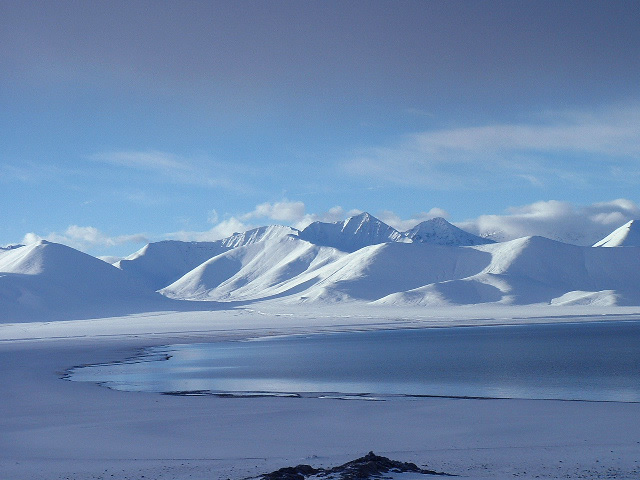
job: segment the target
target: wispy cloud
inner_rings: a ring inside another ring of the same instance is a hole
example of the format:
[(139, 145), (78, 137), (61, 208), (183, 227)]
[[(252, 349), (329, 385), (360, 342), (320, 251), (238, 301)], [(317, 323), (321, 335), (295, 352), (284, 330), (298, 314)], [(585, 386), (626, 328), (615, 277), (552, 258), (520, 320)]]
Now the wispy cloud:
[(376, 213), (377, 218), (401, 232), (412, 228), (419, 223), (438, 217), (448, 218), (449, 214), (448, 212), (438, 207), (435, 207), (426, 212), (422, 212), (412, 215), (408, 219), (404, 219), (393, 211), (386, 210)]
[(0, 163), (0, 182), (17, 182), (27, 184), (33, 184), (57, 182), (61, 180), (69, 178), (79, 174), (79, 170), (74, 168), (67, 168), (48, 163), (28, 161), (21, 161), (12, 163), (4, 161)]
[(169, 182), (217, 188), (222, 188), (235, 191), (243, 191), (247, 190), (242, 184), (233, 180), (228, 175), (220, 173), (233, 170), (228, 166), (207, 158), (188, 158), (162, 151), (148, 150), (150, 151), (117, 151), (97, 153), (89, 156), (89, 160), (119, 167), (136, 170), (150, 172), (160, 176)]
[(71, 225), (63, 232), (52, 232), (46, 235), (40, 235), (32, 232), (25, 235), (21, 243), (27, 244), (42, 240), (46, 240), (67, 245), (77, 249), (85, 251), (90, 250), (96, 247), (110, 247), (127, 244), (142, 244), (150, 242), (148, 238), (145, 234), (135, 234), (115, 236), (110, 236), (96, 228), (91, 226), (85, 226)]
[(175, 155), (169, 153), (157, 151), (148, 151), (144, 152), (136, 151), (120, 151), (96, 154), (89, 157), (93, 160), (116, 165), (139, 169), (167, 171), (171, 172), (178, 171), (187, 171), (191, 170), (191, 166), (186, 162), (181, 160)]
[(215, 241), (232, 235), (238, 232), (243, 232), (256, 227), (254, 225), (244, 222), (236, 217), (230, 217), (219, 222), (211, 228), (205, 231), (187, 231), (185, 230), (166, 234), (163, 238), (168, 239), (184, 241)]
[[(517, 124), (494, 124), (482, 126), (431, 131), (408, 135), (396, 144), (365, 149), (356, 153), (342, 165), (349, 172), (356, 175), (386, 179), (396, 183), (428, 185), (433, 187), (478, 186), (486, 183), (486, 174), (518, 177), (534, 185), (542, 185), (545, 177), (559, 176), (581, 180), (585, 176), (587, 163), (601, 173), (603, 166), (611, 174), (614, 168), (620, 169), (635, 168), (640, 151), (640, 104), (634, 103), (628, 106), (605, 109), (597, 112), (564, 112), (548, 113), (534, 122)], [(567, 155), (579, 159), (574, 170), (566, 159)], [(557, 166), (563, 157), (562, 167)]]

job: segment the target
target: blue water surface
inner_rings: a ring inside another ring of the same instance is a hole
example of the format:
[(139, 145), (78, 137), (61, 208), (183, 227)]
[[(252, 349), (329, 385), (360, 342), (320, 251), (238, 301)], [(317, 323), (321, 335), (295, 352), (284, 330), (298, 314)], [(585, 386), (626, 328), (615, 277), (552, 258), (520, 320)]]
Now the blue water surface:
[(98, 382), (118, 390), (189, 394), (246, 395), (281, 394), (351, 398), (393, 398), (399, 396), (433, 396), (640, 402), (640, 321), (508, 326), (438, 328), (360, 332), (281, 337), (254, 341), (235, 341), (166, 346), (147, 349), (140, 357), (126, 362), (74, 368), (69, 375), (70, 380)]

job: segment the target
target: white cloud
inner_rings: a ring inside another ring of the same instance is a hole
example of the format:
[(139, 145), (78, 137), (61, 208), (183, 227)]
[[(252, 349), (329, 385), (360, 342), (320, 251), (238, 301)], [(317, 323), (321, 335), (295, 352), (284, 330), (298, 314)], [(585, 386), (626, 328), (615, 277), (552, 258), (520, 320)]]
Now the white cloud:
[(213, 227), (206, 231), (182, 231), (166, 234), (164, 238), (183, 241), (215, 241), (232, 235), (238, 232), (242, 232), (256, 227), (253, 225), (247, 224), (235, 217), (231, 217), (218, 223)]
[(484, 215), (472, 220), (456, 223), (457, 226), (472, 233), (493, 238), (497, 240), (508, 240), (525, 236), (538, 235), (570, 243), (582, 245), (591, 245), (605, 236), (613, 230), (630, 220), (640, 218), (640, 208), (633, 201), (626, 199), (619, 199), (608, 202), (596, 203), (584, 206), (558, 201), (542, 201), (527, 205), (509, 208), (504, 215)]
[[(300, 201), (285, 201), (274, 203), (264, 203), (259, 205), (251, 212), (240, 216), (241, 220), (246, 220), (259, 218), (282, 222), (301, 230), (310, 224), (317, 221), (324, 222), (338, 222), (352, 216), (360, 214), (362, 210), (356, 209), (346, 210), (340, 206), (335, 206), (324, 212), (316, 213), (307, 213), (305, 204)], [(392, 211), (386, 210), (374, 213), (376, 217), (393, 227), (402, 231), (406, 230), (423, 221), (441, 216), (446, 218), (448, 214), (444, 209), (434, 208), (427, 212), (421, 212), (412, 216), (408, 219), (403, 219)]]
[(357, 215), (363, 211), (354, 209), (348, 211), (340, 206), (335, 206), (324, 212), (318, 213), (307, 213), (305, 204), (301, 201), (290, 201), (285, 199), (279, 202), (271, 203), (264, 203), (257, 205), (253, 211), (238, 216), (242, 221), (260, 219), (267, 221), (274, 221), (278, 223), (284, 223), (298, 229), (303, 229), (311, 223), (316, 221), (329, 222), (334, 222), (344, 220), (347, 216)]
[(42, 236), (32, 232), (26, 234), (21, 242), (25, 244), (33, 243), (40, 240), (47, 240), (52, 242), (61, 243), (83, 251), (89, 250), (95, 247), (111, 247), (126, 244), (142, 244), (150, 242), (148, 238), (145, 234), (138, 234), (115, 236), (110, 236), (91, 226), (85, 226), (71, 225), (63, 233), (53, 232), (46, 235)]
[(208, 223), (215, 224), (217, 224), (219, 220), (219, 215), (217, 211), (218, 210), (212, 209), (209, 213), (209, 214), (207, 219)]
[(220, 216), (216, 210), (212, 210), (209, 214), (208, 222), (216, 224), (207, 231), (181, 231), (168, 234), (163, 237), (167, 238), (185, 241), (215, 241), (229, 236), (238, 232), (243, 232), (247, 230), (272, 223), (282, 223), (300, 229), (315, 221), (321, 221), (332, 222), (342, 220), (347, 216), (358, 214), (359, 210), (345, 211), (342, 207), (336, 206), (323, 213), (317, 214), (306, 213), (306, 205), (300, 201), (290, 201), (285, 199), (279, 202), (272, 203), (266, 202), (258, 205), (250, 212), (233, 216), (219, 221)]
[[(548, 113), (542, 121), (519, 124), (497, 124), (474, 127), (431, 131), (408, 135), (394, 145), (365, 149), (352, 156), (343, 166), (348, 172), (360, 176), (380, 178), (402, 184), (427, 185), (438, 188), (487, 186), (487, 175), (491, 173), (493, 181), (506, 178), (523, 180), (534, 186), (541, 186), (555, 177), (581, 182), (591, 174), (585, 164), (590, 163), (592, 167), (613, 176), (617, 172), (635, 169), (640, 151), (640, 103), (628, 106), (612, 108), (595, 113), (573, 112)], [(555, 160), (559, 155), (578, 156), (581, 160), (580, 168), (571, 168), (565, 160), (560, 168)]]
[(357, 209), (353, 209), (346, 211), (342, 206), (335, 206), (325, 212), (319, 213), (309, 213), (304, 215), (297, 223), (293, 225), (297, 229), (301, 230), (310, 224), (317, 221), (331, 223), (341, 221), (348, 217), (360, 214), (362, 211)]
[(243, 215), (241, 218), (245, 220), (256, 218), (266, 218), (278, 221), (298, 222), (305, 214), (305, 204), (300, 201), (294, 201), (282, 200), (284, 201), (273, 203), (264, 203), (257, 205), (253, 211)]
[(386, 210), (379, 212), (376, 216), (382, 221), (399, 231), (405, 231), (424, 221), (439, 217), (447, 218), (450, 215), (445, 210), (436, 207), (427, 212), (421, 212), (412, 216), (408, 219), (403, 219), (392, 211)]

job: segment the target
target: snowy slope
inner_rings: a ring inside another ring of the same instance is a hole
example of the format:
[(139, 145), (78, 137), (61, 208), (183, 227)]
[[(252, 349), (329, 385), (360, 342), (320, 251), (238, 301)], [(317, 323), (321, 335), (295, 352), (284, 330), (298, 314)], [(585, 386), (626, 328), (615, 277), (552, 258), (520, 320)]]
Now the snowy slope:
[(411, 229), (403, 233), (403, 236), (414, 242), (453, 246), (465, 246), (480, 245), (494, 243), (494, 241), (471, 234), (453, 225), (440, 216), (433, 219), (422, 222)]
[[(301, 232), (295, 229), (278, 225), (258, 228), (214, 242), (192, 242), (166, 241), (151, 243), (127, 258), (114, 263), (119, 268), (137, 278), (152, 290), (158, 290), (168, 286), (195, 268), (212, 258), (236, 248), (290, 236), (295, 236), (317, 246), (331, 247), (344, 252), (354, 252), (362, 248), (383, 243), (394, 242), (408, 243), (415, 242), (449, 245), (473, 245), (491, 242), (463, 231), (442, 219), (436, 219), (424, 222), (408, 232), (401, 233), (366, 212), (341, 222), (332, 223), (316, 222), (311, 224)], [(167, 291), (174, 295), (178, 294), (175, 288), (183, 291), (186, 286), (173, 287)], [(231, 257), (226, 257), (223, 261), (228, 262)], [(191, 286), (188, 291), (195, 291)], [(202, 287), (208, 291), (209, 287)], [(210, 271), (212, 267), (205, 269)]]
[(640, 284), (640, 248), (618, 249), (596, 249), (566, 244), (541, 237), (527, 237), (508, 242), (469, 247), (455, 247), (418, 243), (390, 242), (364, 247), (348, 254), (331, 247), (321, 247), (292, 236), (238, 248), (215, 257), (186, 275), (161, 292), (171, 297), (190, 300), (255, 301), (279, 299), (288, 303), (312, 302), (329, 303), (354, 300), (399, 305), (440, 305), (484, 303), (523, 304), (573, 304), (578, 303), (623, 304), (640, 303), (636, 286)]
[(333, 303), (338, 301), (353, 300), (373, 301), (392, 293), (408, 290), (426, 284), (471, 275), (481, 270), (486, 263), (488, 257), (486, 253), (468, 249), (461, 249), (425, 244), (397, 243), (388, 243), (367, 247), (346, 256), (333, 264), (328, 265), (318, 272), (320, 280), (290, 301), (312, 301)]
[(150, 243), (137, 252), (114, 264), (122, 270), (133, 276), (153, 290), (158, 290), (172, 283), (185, 274), (211, 258), (234, 248), (288, 235), (298, 233), (295, 229), (278, 225), (257, 228), (243, 233), (237, 233), (224, 239), (213, 242), (199, 242), (165, 241)]
[(349, 254), (330, 247), (321, 247), (294, 237), (289, 237), (276, 242), (264, 242), (230, 251), (213, 258), (160, 292), (174, 298), (198, 300), (245, 301), (288, 297), (287, 301), (308, 301), (333, 302), (345, 300), (375, 300), (388, 294), (413, 288), (429, 283), (478, 273), (490, 259), (487, 253), (469, 249), (463, 250), (431, 245), (399, 243), (392, 242), (365, 247)]
[(620, 227), (604, 238), (593, 245), (595, 247), (627, 247), (629, 246), (640, 247), (640, 222), (633, 220)]
[(293, 236), (285, 236), (236, 248), (212, 258), (159, 292), (172, 298), (196, 300), (226, 300), (243, 301), (269, 298), (284, 295), (303, 288), (309, 277), (313, 277), (318, 269), (339, 259), (347, 254), (333, 248), (317, 246)]
[(541, 303), (562, 304), (640, 304), (640, 295), (637, 287), (640, 283), (640, 248), (619, 249), (596, 249), (565, 244), (541, 237), (526, 237), (508, 242), (471, 248), (491, 254), (490, 262), (477, 274), (444, 282), (438, 282), (388, 296), (377, 302), (383, 304), (408, 305), (435, 305), (484, 303), (491, 302), (520, 305)]
[(104, 316), (151, 310), (168, 302), (159, 295), (145, 290), (120, 270), (98, 259), (66, 246), (45, 241), (40, 242), (0, 252), (0, 321), (21, 321), (34, 319), (45, 320), (76, 318), (84, 318), (97, 315)]
[(299, 233), (299, 237), (316, 245), (332, 247), (345, 252), (353, 252), (364, 247), (387, 242), (406, 241), (402, 234), (366, 212), (352, 217), (344, 221), (335, 223), (315, 222), (311, 224)]

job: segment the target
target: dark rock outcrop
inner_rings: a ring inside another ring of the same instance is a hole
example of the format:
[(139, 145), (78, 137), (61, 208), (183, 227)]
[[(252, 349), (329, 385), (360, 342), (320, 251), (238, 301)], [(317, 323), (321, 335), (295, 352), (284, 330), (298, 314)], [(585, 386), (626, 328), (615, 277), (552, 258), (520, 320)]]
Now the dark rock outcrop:
[(421, 468), (413, 463), (396, 461), (388, 458), (376, 455), (371, 451), (365, 456), (336, 467), (326, 469), (322, 468), (316, 469), (308, 465), (299, 465), (295, 467), (285, 467), (270, 473), (261, 475), (262, 480), (303, 480), (312, 475), (329, 479), (342, 480), (363, 480), (373, 478), (380, 478), (389, 473), (416, 473), (428, 475), (452, 476), (449, 474)]

